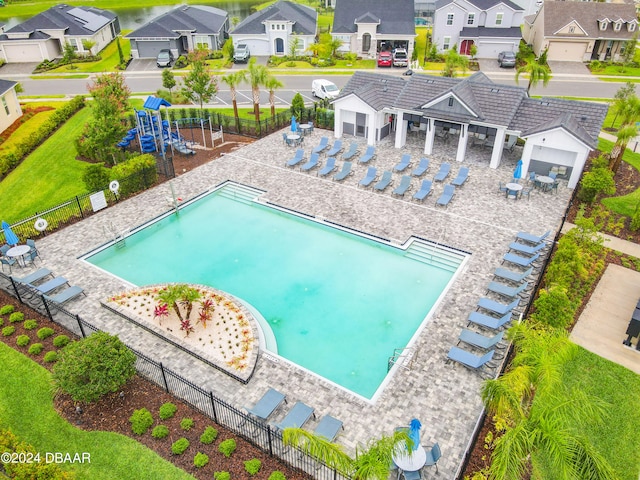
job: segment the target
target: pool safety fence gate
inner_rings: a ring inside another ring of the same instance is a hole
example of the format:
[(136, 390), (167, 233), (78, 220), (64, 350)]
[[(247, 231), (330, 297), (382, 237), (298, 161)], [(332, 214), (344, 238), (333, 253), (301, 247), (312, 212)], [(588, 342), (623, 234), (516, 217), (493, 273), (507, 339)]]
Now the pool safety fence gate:
[[(231, 405), (215, 395), (166, 367), (161, 363), (130, 347), (129, 348), (136, 356), (136, 370), (140, 376), (158, 385), (168, 393), (184, 401), (210, 418), (219, 425), (229, 429), (269, 455), (277, 458), (293, 468), (306, 472), (309, 476), (318, 480), (349, 480), (350, 477), (308, 455), (298, 448), (285, 446), (281, 431)], [(0, 271), (0, 288), (15, 298), (22, 304), (33, 309), (70, 332), (77, 338), (84, 338), (102, 330), (68, 310), (64, 306), (48, 300), (44, 295), (35, 295), (25, 286), (15, 281), (12, 277)]]

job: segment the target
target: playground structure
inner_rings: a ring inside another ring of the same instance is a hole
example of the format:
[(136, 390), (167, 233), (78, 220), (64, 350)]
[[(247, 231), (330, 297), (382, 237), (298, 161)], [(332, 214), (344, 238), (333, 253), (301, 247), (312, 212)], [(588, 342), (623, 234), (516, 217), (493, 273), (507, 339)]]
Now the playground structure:
[[(154, 96), (149, 96), (143, 106), (143, 110), (135, 110), (136, 127), (129, 130), (127, 135), (116, 145), (123, 149), (131, 147), (131, 142), (137, 139), (138, 145), (142, 153), (154, 153), (159, 152), (164, 156), (169, 149), (172, 153), (177, 152), (184, 155), (195, 155), (195, 149), (204, 149), (213, 148), (216, 138), (224, 141), (222, 130), (214, 132), (211, 123), (211, 119), (191, 118), (169, 121), (168, 108), (172, 105), (165, 100)], [(181, 128), (185, 132), (188, 127), (191, 133), (191, 139), (189, 140), (179, 132)], [(194, 130), (200, 130), (202, 145), (196, 141)], [(166, 119), (162, 119), (160, 107), (165, 106)], [(210, 137), (210, 147), (207, 147), (207, 130)], [(171, 127), (172, 123), (175, 128), (174, 132)]]

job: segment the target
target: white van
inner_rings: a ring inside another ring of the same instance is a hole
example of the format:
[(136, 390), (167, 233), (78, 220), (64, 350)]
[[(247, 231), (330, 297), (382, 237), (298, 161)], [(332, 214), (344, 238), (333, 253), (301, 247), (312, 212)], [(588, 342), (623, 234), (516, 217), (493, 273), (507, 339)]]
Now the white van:
[(312, 81), (312, 94), (316, 97), (323, 99), (327, 98), (330, 99), (334, 99), (339, 95), (340, 91), (337, 86), (333, 83), (327, 80), (323, 79), (317, 79)]

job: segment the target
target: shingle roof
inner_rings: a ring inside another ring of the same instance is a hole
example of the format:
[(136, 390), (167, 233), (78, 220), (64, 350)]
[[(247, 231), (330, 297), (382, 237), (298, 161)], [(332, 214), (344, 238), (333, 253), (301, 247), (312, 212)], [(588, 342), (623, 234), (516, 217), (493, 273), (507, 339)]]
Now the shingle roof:
[[(508, 7), (516, 11), (523, 11), (524, 9), (510, 0), (465, 0), (482, 11), (485, 11), (499, 4), (503, 4)], [(454, 2), (454, 0), (437, 0), (435, 6), (436, 10), (442, 7), (450, 4)], [(455, 2), (459, 5), (461, 3)]]
[[(495, 83), (480, 71), (465, 79), (414, 74), (406, 80), (402, 78), (366, 72), (356, 72), (343, 89), (339, 98), (353, 94), (378, 111), (388, 107), (417, 112), (429, 117), (456, 122), (471, 122), (490, 125), (502, 125), (513, 131), (521, 131), (523, 136), (560, 127), (566, 130), (591, 147), (595, 147), (600, 129), (607, 111), (606, 105), (560, 99), (530, 99), (525, 88)], [(471, 112), (455, 112), (439, 107), (439, 101), (453, 95)]]
[(15, 86), (17, 83), (16, 81), (12, 81), (8, 80), (0, 79), (0, 95), (4, 94)]
[(579, 2), (545, 1), (538, 15), (542, 14), (544, 18), (544, 37), (553, 37), (558, 30), (575, 20), (586, 32), (589, 37), (598, 38), (625, 39), (633, 37), (633, 32), (627, 32), (626, 26), (616, 33), (610, 25), (605, 31), (600, 31), (597, 20), (601, 18), (607, 18), (611, 20), (621, 19), (625, 22), (630, 22), (637, 19), (634, 4), (621, 3)]
[(126, 35), (126, 38), (156, 37), (171, 38), (178, 38), (181, 34), (177, 32), (187, 31), (204, 35), (219, 34), (228, 18), (227, 12), (214, 7), (198, 5), (183, 5), (153, 19), (133, 32)]
[(464, 27), (460, 32), (460, 37), (483, 38), (521, 38), (522, 34), (520, 27), (501, 28), (473, 27)]
[(59, 4), (5, 31), (9, 33), (16, 32), (34, 32), (38, 30), (65, 30), (65, 35), (72, 35), (83, 36), (92, 35), (103, 27), (118, 17), (111, 12), (93, 7), (77, 6), (71, 6), (63, 4)]
[(284, 20), (294, 22), (293, 29), (293, 33), (305, 35), (315, 35), (317, 27), (317, 12), (313, 9), (303, 5), (281, 0), (263, 9), (256, 12), (245, 19), (234, 28), (232, 34), (265, 34), (265, 28), (263, 22), (271, 20), (276, 21)]
[(344, 0), (336, 2), (332, 33), (353, 33), (357, 31), (356, 19), (369, 24), (372, 20), (379, 19), (380, 23), (376, 30), (378, 34), (415, 35), (414, 0), (395, 0), (391, 3), (387, 0)]
[[(45, 40), (51, 38), (51, 36), (47, 34), (42, 32), (38, 31), (34, 32), (30, 35), (29, 36), (27, 40)], [(14, 41), (19, 41), (23, 42), (26, 40), (22, 38), (8, 38), (6, 34), (1, 34), (0, 36), (0, 40), (9, 42)]]

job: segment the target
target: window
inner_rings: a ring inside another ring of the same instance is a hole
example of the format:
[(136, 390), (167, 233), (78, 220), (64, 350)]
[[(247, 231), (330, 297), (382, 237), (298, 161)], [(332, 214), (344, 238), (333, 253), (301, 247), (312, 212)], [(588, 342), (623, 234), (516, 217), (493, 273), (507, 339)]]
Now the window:
[(371, 36), (369, 33), (365, 33), (362, 38), (362, 51), (365, 52), (369, 52), (369, 51), (371, 47)]
[(275, 24), (271, 24), (271, 30), (275, 30)]
[(449, 97), (448, 101), (448, 105), (449, 107), (453, 107), (454, 101), (453, 97)]
[(501, 25), (503, 20), (503, 13), (497, 13), (496, 16), (496, 20), (495, 24), (497, 25)]
[(69, 38), (71, 39), (68, 39), (68, 43), (73, 47), (74, 51), (78, 51), (79, 49), (78, 43), (77, 39), (73, 38)]
[(621, 22), (618, 22), (614, 23), (614, 31), (618, 32), (619, 30), (620, 32), (622, 24)]
[(448, 50), (450, 49), (451, 37), (444, 37), (443, 40), (443, 50)]
[(447, 20), (446, 25), (450, 26), (453, 25), (454, 14), (453, 13), (449, 13), (448, 15), (447, 13)]
[(202, 36), (194, 36), (194, 45), (198, 48), (210, 49), (209, 37), (208, 36), (204, 36), (200, 35)]
[(276, 27), (277, 30), (280, 30), (280, 25), (279, 23)]
[(572, 25), (569, 29), (569, 33), (575, 33), (575, 27), (573, 26)]
[(600, 24), (600, 30), (602, 31), (606, 30), (607, 26), (607, 21), (601, 21)]
[(635, 31), (636, 27), (636, 24), (634, 23), (629, 23), (627, 26), (629, 32), (631, 32)]
[(470, 13), (468, 14), (467, 23), (469, 25), (473, 25), (474, 23), (474, 21), (475, 13)]
[(9, 115), (10, 113), (8, 105), (5, 97), (3, 95), (2, 99), (2, 103), (4, 107), (6, 114)]

